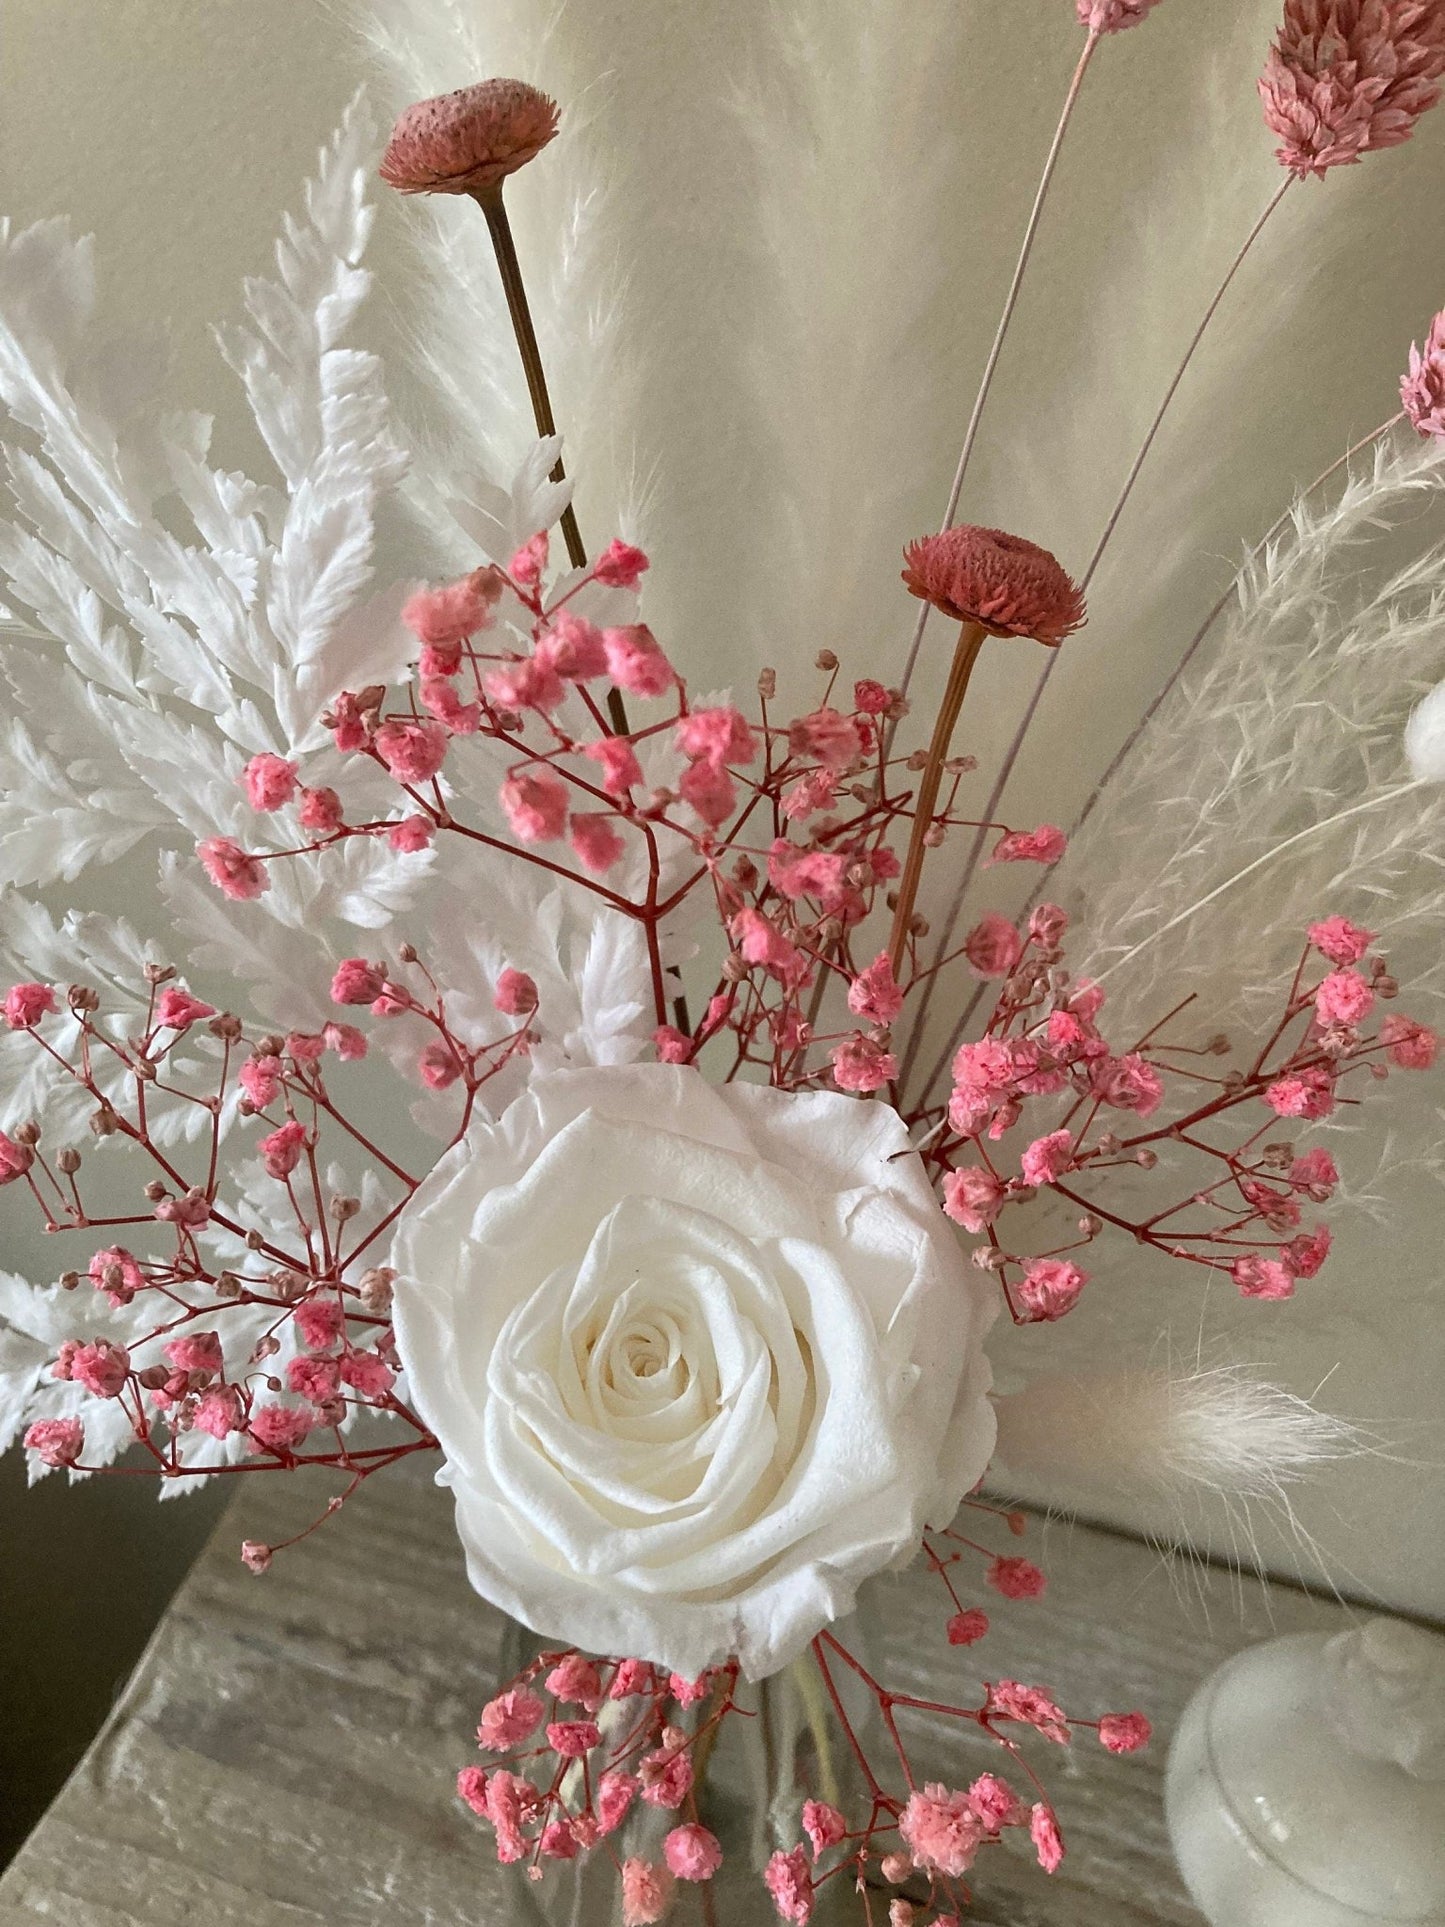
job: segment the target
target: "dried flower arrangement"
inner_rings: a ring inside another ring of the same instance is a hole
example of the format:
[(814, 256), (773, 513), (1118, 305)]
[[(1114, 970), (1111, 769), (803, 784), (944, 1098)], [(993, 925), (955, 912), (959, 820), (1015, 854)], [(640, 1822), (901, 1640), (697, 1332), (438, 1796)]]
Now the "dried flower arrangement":
[[(614, 1867), (626, 1927), (655, 1922), (723, 1861), (703, 1800), (708, 1756), (758, 1680), (809, 1667), (862, 1786), (859, 1808), (810, 1797), (759, 1874), (781, 1919), (806, 1923), (824, 1890), (884, 1891), (891, 1927), (953, 1922), (981, 1850), (1017, 1833), (1051, 1873), (1064, 1857), (1059, 1819), (1024, 1742), (1145, 1745), (1142, 1713), (1070, 1712), (996, 1667), (961, 1704), (896, 1692), (849, 1646), (844, 1621), (866, 1579), (908, 1563), (937, 1593), (941, 1650), (985, 1638), (980, 1596), (1036, 1597), (1045, 1574), (959, 1522), (1024, 1523), (975, 1497), (995, 1447), (987, 1330), (1064, 1320), (1118, 1236), (1262, 1301), (1287, 1299), (1327, 1261), (1336, 1159), (1298, 1132), (1437, 1057), (1435, 1031), (1406, 1013), (1346, 861), (1321, 903), (1320, 824), (1238, 840), (1236, 868), (1146, 910), (1099, 896), (1085, 954), (1118, 944), (1108, 969), (1070, 967), (1074, 920), (1038, 886), (1015, 915), (974, 903), (992, 865), (1056, 866), (1079, 831), (1163, 840), (1158, 877), (1192, 860), (1167, 800), (1205, 801), (1155, 702), (1071, 832), (1001, 817), (1003, 789), (1059, 652), (1086, 621), (1086, 592), (1188, 364), (1240, 264), (1290, 185), (1406, 139), (1445, 77), (1445, 7), (1432, 0), (1291, 0), (1259, 87), (1285, 175), (1205, 315), (1080, 580), (1030, 539), (955, 521), (970, 456), (1070, 115), (1099, 46), (1148, 17), (1158, 0), (1076, 0), (1085, 38), (939, 531), (908, 544), (901, 581), (920, 608), (896, 682), (851, 674), (830, 650), (761, 675), (754, 702), (698, 695), (640, 616), (647, 553), (619, 536), (589, 559), (572, 501), (503, 188), (559, 135), (556, 104), (523, 81), (487, 81), (405, 111), (380, 162), (390, 188), (475, 198), (490, 234), (540, 439), (515, 485), (454, 505), (477, 560), (458, 579), (366, 595), (377, 508), (402, 475), (376, 361), (343, 340), (362, 296), (371, 130), (354, 110), (280, 245), (280, 280), (248, 287), (251, 327), (224, 337), (281, 485), (211, 468), (197, 417), (116, 430), (79, 383), (93, 298), (88, 248), (49, 223), (0, 243), (0, 388), (16, 522), (0, 534), (15, 711), (3, 743), (7, 957), (0, 1179), (81, 1255), (53, 1286), (0, 1277), (0, 1445), (20, 1435), (35, 1470), (101, 1471), (125, 1449), (169, 1491), (222, 1475), (323, 1466), (340, 1475), (327, 1519), (376, 1471), (440, 1454), (473, 1585), (551, 1644), (488, 1702), (456, 1791), (490, 1827), (498, 1856), (538, 1876), (590, 1855)], [(1298, 956), (1229, 1035), (1198, 1035), (1187, 988), (1135, 1024), (1108, 1003), (1110, 970), (1285, 857)], [(50, 915), (27, 891), (175, 832), (161, 881), (192, 979), (237, 983), (263, 1021), (206, 1002), (122, 922)], [(1445, 708), (1402, 679), (1380, 695), (1368, 792), (1332, 816), (1376, 865), (1421, 787), (1445, 779)], [(1445, 318), (1437, 318), (1401, 384), (1402, 410), (1372, 435), (1373, 481), (1347, 480), (1322, 520), (1368, 519), (1445, 474)], [(989, 640), (1049, 654), (987, 804), (968, 814), (954, 736), (974, 665)], [(1338, 1445), (1322, 1415), (1229, 1377), (1197, 1382), (1192, 1425), (1243, 1428), (1261, 1490)], [(972, 1725), (996, 1741), (1008, 1770), (954, 1790), (930, 1776), (906, 1721), (918, 1710)], [(1240, 593), (1266, 604), (1304, 553), (1326, 474), (1261, 546)], [(956, 623), (945, 695), (920, 730), (908, 694), (929, 621)], [(1215, 633), (1223, 600), (1172, 679), (1239, 674)], [(1407, 570), (1367, 619), (1426, 629)], [(926, 865), (953, 880), (940, 929), (916, 909)], [(952, 1014), (947, 1045), (929, 1062), (923, 1022), (936, 999)], [(260, 1574), (285, 1548), (246, 1541), (241, 1557)], [(403, 916), (419, 937), (354, 944)]]

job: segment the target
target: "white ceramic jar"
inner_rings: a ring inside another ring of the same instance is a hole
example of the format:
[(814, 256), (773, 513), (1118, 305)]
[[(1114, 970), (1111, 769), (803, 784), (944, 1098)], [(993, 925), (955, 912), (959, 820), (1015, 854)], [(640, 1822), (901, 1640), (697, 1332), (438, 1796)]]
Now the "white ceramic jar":
[(1346, 1633), (1290, 1635), (1239, 1653), (1204, 1681), (1185, 1710), (1171, 1747), (1166, 1784), (1167, 1815), (1176, 1858), (1197, 1906), (1218, 1927), (1445, 1927), (1445, 1639), (1399, 1621), (1376, 1619)]

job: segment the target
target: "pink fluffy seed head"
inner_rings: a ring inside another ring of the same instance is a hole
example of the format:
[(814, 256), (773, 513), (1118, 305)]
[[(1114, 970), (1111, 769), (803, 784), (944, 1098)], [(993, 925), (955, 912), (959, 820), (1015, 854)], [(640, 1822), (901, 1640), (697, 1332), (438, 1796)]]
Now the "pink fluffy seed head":
[(504, 179), (534, 159), (556, 135), (560, 119), (556, 103), (534, 86), (520, 80), (496, 78), (410, 105), (396, 120), (379, 168), (380, 178), (397, 191), (408, 194), (432, 192), (483, 194), (498, 189)]

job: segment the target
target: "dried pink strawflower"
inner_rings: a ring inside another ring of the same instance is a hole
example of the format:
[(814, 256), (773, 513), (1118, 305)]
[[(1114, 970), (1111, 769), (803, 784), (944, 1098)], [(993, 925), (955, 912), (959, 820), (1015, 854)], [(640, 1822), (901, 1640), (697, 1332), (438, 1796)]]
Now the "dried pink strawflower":
[(1076, 0), (1076, 9), (1079, 20), (1091, 33), (1117, 32), (1140, 23), (1159, 0)]
[(1432, 319), (1423, 350), (1411, 343), (1408, 372), (1401, 380), (1400, 391), (1403, 408), (1410, 421), (1422, 436), (1445, 437), (1445, 310)]
[(396, 120), (379, 169), (382, 180), (402, 193), (481, 193), (497, 188), (505, 178), (532, 160), (557, 135), (559, 116), (556, 103), (538, 89), (523, 81), (495, 78), (408, 106)]
[(1293, 174), (1323, 176), (1332, 166), (1356, 163), (1366, 152), (1398, 145), (1409, 139), (1417, 119), (1439, 99), (1445, 66), (1445, 9), (1438, 0), (1284, 0), (1284, 18), (1258, 84), (1267, 123), (1280, 140), (1276, 156)]
[(961, 524), (940, 534), (919, 539), (906, 548), (903, 579), (909, 591), (960, 622), (977, 622), (994, 635), (1031, 637), (1053, 647), (1084, 624), (1086, 611), (1082, 593), (1052, 554), (1032, 542), (996, 529)]

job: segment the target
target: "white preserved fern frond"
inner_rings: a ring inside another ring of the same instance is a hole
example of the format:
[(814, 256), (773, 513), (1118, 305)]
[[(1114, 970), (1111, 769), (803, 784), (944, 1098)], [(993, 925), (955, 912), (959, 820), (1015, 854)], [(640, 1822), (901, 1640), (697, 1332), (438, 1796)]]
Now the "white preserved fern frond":
[[(403, 914), (437, 932), (462, 914), (457, 890), (435, 896), (436, 852), (397, 855), (382, 838), (361, 838), (272, 867), (267, 894), (240, 913), (201, 876), (195, 842), (220, 833), (258, 850), (291, 843), (292, 825), (250, 811), (240, 780), (246, 761), (261, 750), (305, 758), (308, 783), (340, 781), (340, 766), (319, 715), (341, 688), (394, 680), (416, 648), (399, 615), (412, 582), (372, 591), (373, 549), (408, 462), (391, 428), (380, 360), (348, 338), (372, 278), (361, 264), (374, 216), (366, 194), (379, 131), (358, 96), (280, 235), (274, 276), (245, 282), (244, 320), (219, 335), (275, 472), (257, 480), (212, 462), (210, 420), (105, 398), (93, 385), (100, 314), (91, 244), (55, 221), (0, 236), (0, 461), (13, 515), (0, 525), (0, 664), (13, 700), (0, 729), (0, 887), (6, 912), (4, 956), (12, 977), (64, 981), (82, 967), (102, 969), (109, 926), (98, 915), (60, 923), (30, 892), (64, 884), (70, 905), (105, 896), (107, 867), (129, 855), (128, 877), (154, 847), (160, 863), (149, 928), (167, 930), (166, 960), (208, 979), (219, 1002), (246, 985), (266, 1021), (316, 1029), (329, 1016), (325, 991), (334, 962)], [(463, 556), (505, 561), (522, 540), (556, 521), (571, 490), (548, 479), (558, 446), (521, 431), (515, 481), (502, 489), (469, 450), (464, 474), (438, 471), (435, 487), (452, 486)], [(617, 980), (609, 992), (569, 990), (558, 1016), (570, 1054), (613, 1054), (647, 977), (630, 944), (608, 932)], [(84, 1107), (19, 1040), (0, 1037), (6, 1116), (81, 1119)], [(395, 785), (351, 761), (344, 783), (352, 808), (382, 820), (396, 811)], [(517, 916), (497, 940), (534, 941), (539, 905), (560, 902), (555, 881), (516, 881)], [(438, 981), (479, 1006), (491, 1004), (479, 956), (461, 945)], [(579, 961), (592, 901), (579, 899), (554, 949)], [(160, 1108), (157, 1129), (197, 1128), (197, 1114)], [(137, 974), (144, 959), (127, 926), (115, 925)], [(493, 352), (514, 353), (499, 315)], [(498, 768), (486, 773), (486, 805), (494, 811)]]

